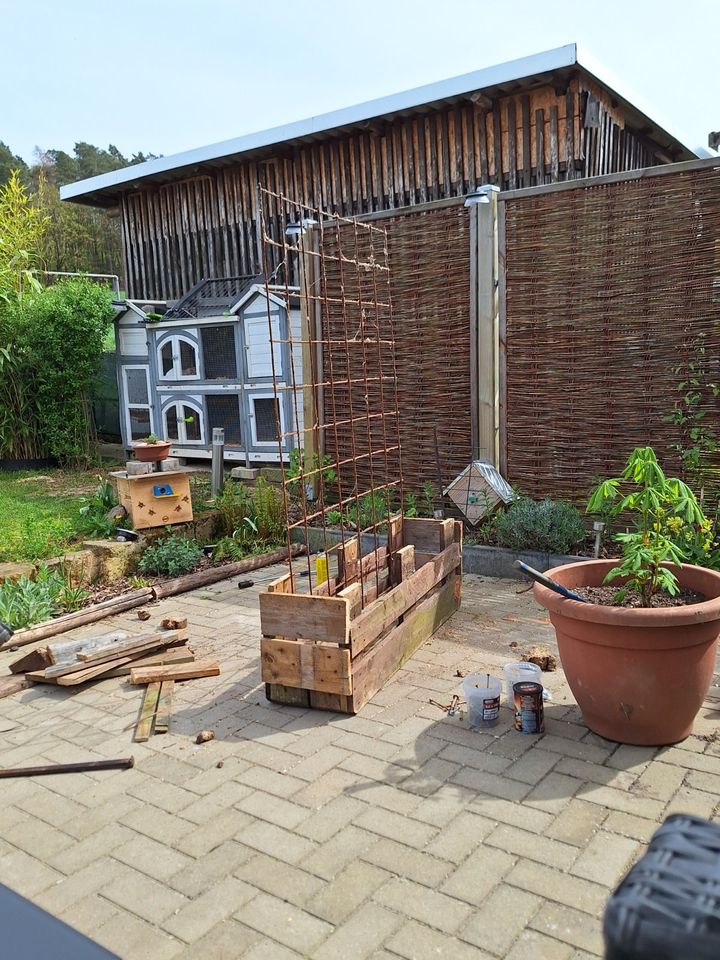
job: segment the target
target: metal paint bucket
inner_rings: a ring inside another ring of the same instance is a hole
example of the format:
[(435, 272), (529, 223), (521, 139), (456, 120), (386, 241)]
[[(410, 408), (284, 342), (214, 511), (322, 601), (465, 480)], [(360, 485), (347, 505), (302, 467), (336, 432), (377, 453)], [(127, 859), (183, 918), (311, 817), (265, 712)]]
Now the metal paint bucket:
[(515, 683), (513, 687), (515, 714), (515, 727), (520, 733), (537, 735), (544, 732), (544, 721), (543, 688), (542, 684), (526, 681)]

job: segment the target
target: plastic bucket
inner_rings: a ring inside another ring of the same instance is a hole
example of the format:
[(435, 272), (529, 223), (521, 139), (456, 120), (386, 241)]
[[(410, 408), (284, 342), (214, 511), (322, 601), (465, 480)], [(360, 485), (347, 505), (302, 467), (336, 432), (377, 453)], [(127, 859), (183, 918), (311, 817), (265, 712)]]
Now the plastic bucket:
[(535, 664), (527, 662), (515, 662), (507, 664), (503, 667), (503, 671), (506, 685), (506, 693), (508, 706), (514, 709), (514, 693), (513, 688), (516, 683), (523, 682), (532, 682), (542, 684), (542, 672), (539, 667)]
[(500, 697), (502, 689), (501, 680), (489, 674), (478, 674), (465, 677), (463, 681), (463, 691), (468, 707), (468, 720), (471, 726), (492, 726), (497, 723), (499, 716)]

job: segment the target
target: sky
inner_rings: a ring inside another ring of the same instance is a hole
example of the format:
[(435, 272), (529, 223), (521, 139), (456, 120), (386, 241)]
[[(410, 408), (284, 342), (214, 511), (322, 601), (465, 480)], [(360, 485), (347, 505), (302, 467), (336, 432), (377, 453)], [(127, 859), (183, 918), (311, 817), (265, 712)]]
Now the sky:
[(400, 91), (577, 41), (617, 79), (622, 91), (690, 147), (706, 146), (709, 131), (720, 129), (720, 2), (716, 0), (601, 0), (543, 4), (533, 0), (489, 3), (479, 0), (283, 0), (0, 0), (0, 23), (5, 40), (0, 67), (0, 139), (30, 163), (37, 147), (71, 150), (77, 140), (105, 147), (112, 143), (126, 155), (141, 151), (168, 155)]

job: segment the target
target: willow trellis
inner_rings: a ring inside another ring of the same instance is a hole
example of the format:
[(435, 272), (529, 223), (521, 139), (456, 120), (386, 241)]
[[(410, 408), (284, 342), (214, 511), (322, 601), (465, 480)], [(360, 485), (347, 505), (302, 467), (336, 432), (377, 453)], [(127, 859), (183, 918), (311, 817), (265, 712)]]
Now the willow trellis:
[[(720, 170), (716, 165), (687, 171), (510, 198), (505, 201), (506, 331), (506, 422), (505, 459), (508, 478), (532, 495), (582, 499), (597, 478), (616, 474), (633, 446), (651, 444), (666, 463), (677, 470), (678, 427), (666, 419), (679, 398), (678, 385), (683, 372), (703, 348), (708, 379), (720, 384)], [(706, 425), (720, 432), (720, 401), (707, 390)]]

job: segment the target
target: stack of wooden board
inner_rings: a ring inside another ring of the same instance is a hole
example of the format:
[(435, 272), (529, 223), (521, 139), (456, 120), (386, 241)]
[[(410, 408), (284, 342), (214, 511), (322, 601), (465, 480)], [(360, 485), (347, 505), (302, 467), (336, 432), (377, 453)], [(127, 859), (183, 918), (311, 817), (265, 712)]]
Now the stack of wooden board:
[(460, 606), (462, 567), (462, 524), (454, 520), (409, 519), (394, 517), (388, 522), (388, 543), (361, 558), (359, 538), (348, 540), (339, 550), (338, 576), (325, 582), (310, 595), (293, 593), (289, 574), (273, 582), (260, 597), (262, 675), (268, 699), (276, 702), (355, 714), (434, 631)]
[(186, 620), (179, 629), (165, 629), (132, 637), (121, 631), (96, 637), (51, 643), (35, 650), (12, 663), (9, 668), (13, 674), (23, 674), (30, 681), (56, 684), (62, 686), (75, 686), (91, 680), (128, 675), (132, 666), (152, 667), (183, 664), (194, 661), (193, 651), (187, 646)]

